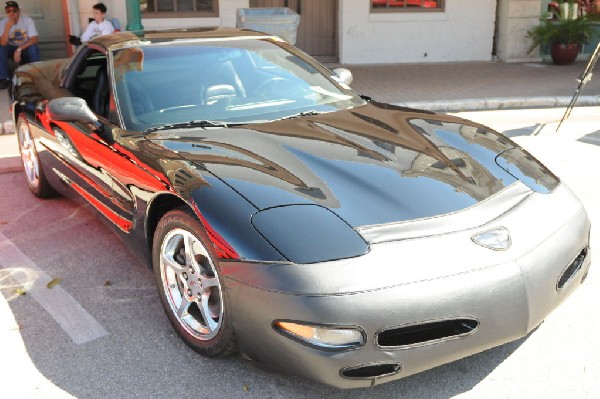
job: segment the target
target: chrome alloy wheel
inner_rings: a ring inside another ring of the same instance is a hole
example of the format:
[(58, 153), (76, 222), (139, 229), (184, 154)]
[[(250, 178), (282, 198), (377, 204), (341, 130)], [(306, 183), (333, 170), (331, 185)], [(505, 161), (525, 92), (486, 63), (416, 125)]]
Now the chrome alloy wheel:
[(40, 172), (38, 156), (35, 150), (34, 143), (29, 127), (26, 121), (20, 119), (17, 128), (19, 137), (20, 150), (22, 162), (28, 183), (33, 190), (38, 189), (40, 182)]
[(216, 336), (221, 327), (223, 318), (223, 295), (216, 269), (206, 249), (200, 240), (187, 230), (181, 229), (174, 229), (167, 234), (162, 242), (160, 256), (160, 271), (163, 289), (172, 312), (178, 322), (191, 335), (200, 340), (209, 340)]

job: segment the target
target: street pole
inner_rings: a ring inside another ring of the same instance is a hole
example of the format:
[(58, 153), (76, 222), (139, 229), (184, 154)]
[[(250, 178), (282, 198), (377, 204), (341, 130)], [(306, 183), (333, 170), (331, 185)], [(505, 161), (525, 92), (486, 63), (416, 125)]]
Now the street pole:
[(126, 31), (141, 31), (144, 29), (141, 21), (141, 17), (140, 4), (139, 0), (126, 0), (127, 22)]

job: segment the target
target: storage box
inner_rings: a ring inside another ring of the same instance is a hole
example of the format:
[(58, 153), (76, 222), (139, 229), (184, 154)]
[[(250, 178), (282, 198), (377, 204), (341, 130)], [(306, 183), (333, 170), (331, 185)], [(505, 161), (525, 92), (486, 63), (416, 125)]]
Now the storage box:
[(277, 7), (273, 8), (246, 8), (238, 9), (236, 16), (236, 27), (259, 31), (278, 36), (290, 43), (295, 45), (297, 33), (297, 28), (301, 17), (294, 11), (286, 7)]

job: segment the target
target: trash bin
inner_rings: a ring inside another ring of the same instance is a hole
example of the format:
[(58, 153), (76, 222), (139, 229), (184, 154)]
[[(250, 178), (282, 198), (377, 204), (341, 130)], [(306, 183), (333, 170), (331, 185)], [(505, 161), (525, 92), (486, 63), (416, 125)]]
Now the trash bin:
[(295, 11), (285, 7), (275, 7), (273, 8), (247, 8), (237, 9), (236, 22), (236, 27), (259, 31), (278, 36), (290, 43), (295, 45), (297, 33), (297, 28), (301, 17)]

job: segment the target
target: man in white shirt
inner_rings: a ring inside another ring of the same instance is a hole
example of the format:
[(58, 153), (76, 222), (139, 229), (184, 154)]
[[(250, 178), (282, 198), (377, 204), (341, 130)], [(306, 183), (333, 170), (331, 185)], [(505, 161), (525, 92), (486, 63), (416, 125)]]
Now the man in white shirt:
[(114, 32), (114, 28), (111, 22), (105, 19), (107, 10), (107, 7), (102, 3), (96, 3), (92, 8), (94, 19), (88, 26), (84, 32), (81, 36), (81, 41), (86, 42), (95, 37), (101, 35), (109, 34)]
[(7, 16), (0, 21), (0, 89), (4, 89), (8, 87), (9, 83), (8, 64), (8, 59), (13, 58), (15, 62), (22, 64), (39, 61), (40, 59), (38, 43), (38, 34), (33, 20), (29, 17), (21, 15), (18, 3), (15, 1), (6, 1), (5, 10)]

